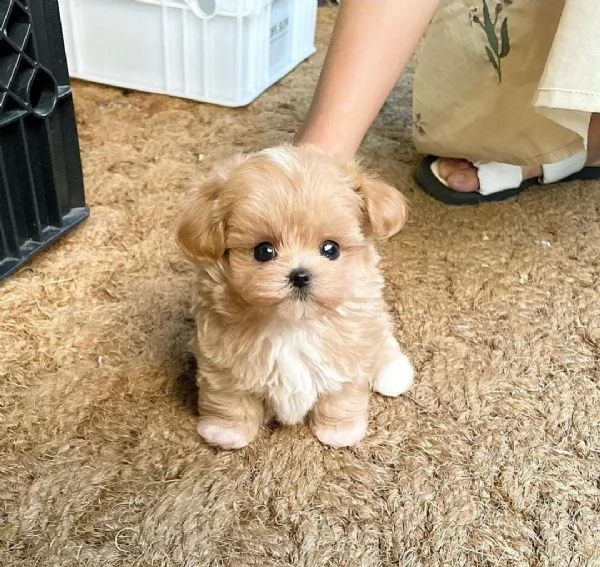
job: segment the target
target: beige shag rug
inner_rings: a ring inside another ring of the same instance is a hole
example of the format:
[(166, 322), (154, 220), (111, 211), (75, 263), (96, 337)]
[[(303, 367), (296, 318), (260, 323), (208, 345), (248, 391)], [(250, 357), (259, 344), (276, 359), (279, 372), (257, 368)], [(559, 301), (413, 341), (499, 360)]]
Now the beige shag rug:
[(418, 157), (411, 144), (410, 75), (398, 86), (362, 149), (372, 165), (406, 193), (414, 210), (407, 228), (382, 249), (389, 296), (401, 340), (413, 357), (418, 373), (415, 391), (399, 400), (373, 399), (368, 439), (354, 450), (330, 450), (320, 445), (305, 427), (266, 430), (252, 447), (237, 453), (217, 452), (203, 445), (195, 431), (193, 365), (185, 347), (193, 327), (187, 311), (192, 272), (176, 253), (171, 231), (183, 190), (179, 180), (239, 150), (254, 149), (288, 140), (308, 108), (336, 8), (320, 10), (319, 52), (249, 107), (235, 110), (83, 83), (74, 86), (91, 218), (81, 228), (38, 257), (0, 288), (0, 566), (137, 566), (406, 566), (504, 566), (591, 567), (600, 565), (600, 183), (571, 183), (560, 188), (531, 190), (514, 202), (463, 209), (447, 207), (427, 198), (411, 179)]

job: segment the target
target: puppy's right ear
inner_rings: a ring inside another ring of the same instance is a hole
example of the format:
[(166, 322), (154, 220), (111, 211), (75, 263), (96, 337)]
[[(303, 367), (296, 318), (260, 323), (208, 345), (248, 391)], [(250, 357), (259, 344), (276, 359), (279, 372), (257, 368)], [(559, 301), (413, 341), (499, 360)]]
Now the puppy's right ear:
[(213, 178), (195, 190), (190, 199), (187, 201), (176, 232), (176, 240), (179, 247), (188, 258), (194, 262), (199, 263), (215, 262), (225, 254), (225, 221), (219, 197), (221, 192), (221, 182), (217, 179)]

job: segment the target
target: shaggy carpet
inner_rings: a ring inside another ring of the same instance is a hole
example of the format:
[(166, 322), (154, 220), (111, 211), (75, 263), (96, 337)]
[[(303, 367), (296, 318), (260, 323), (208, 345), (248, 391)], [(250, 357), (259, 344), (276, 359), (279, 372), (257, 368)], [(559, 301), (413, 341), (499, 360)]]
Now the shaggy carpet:
[(397, 400), (373, 399), (368, 439), (354, 450), (331, 450), (320, 445), (305, 427), (266, 429), (255, 444), (239, 452), (219, 452), (205, 446), (197, 436), (192, 361), (186, 346), (194, 325), (188, 313), (192, 271), (177, 254), (172, 235), (185, 178), (238, 150), (255, 149), (288, 140), (307, 110), (335, 13), (332, 7), (320, 9), (319, 52), (247, 108), (230, 109), (78, 82), (74, 85), (87, 191), (92, 216), (82, 227), (39, 256), (0, 287), (0, 564), (4, 566), (393, 566), (600, 566), (600, 300), (600, 184), (571, 183), (555, 189), (535, 189), (508, 203), (461, 209), (441, 205), (420, 192), (411, 177), (418, 158), (411, 143), (410, 74), (398, 85), (362, 148), (370, 163), (408, 195), (413, 213), (405, 230), (382, 248), (388, 295), (400, 339), (413, 358), (418, 374), (414, 392)]

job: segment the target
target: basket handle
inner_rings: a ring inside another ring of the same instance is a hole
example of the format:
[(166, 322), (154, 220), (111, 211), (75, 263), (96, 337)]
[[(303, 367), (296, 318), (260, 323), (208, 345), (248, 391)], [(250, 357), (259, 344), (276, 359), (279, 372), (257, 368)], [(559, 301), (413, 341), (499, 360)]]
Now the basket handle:
[(207, 20), (213, 17), (217, 14), (219, 7), (219, 0), (184, 0), (185, 4), (189, 7), (196, 16), (201, 19)]

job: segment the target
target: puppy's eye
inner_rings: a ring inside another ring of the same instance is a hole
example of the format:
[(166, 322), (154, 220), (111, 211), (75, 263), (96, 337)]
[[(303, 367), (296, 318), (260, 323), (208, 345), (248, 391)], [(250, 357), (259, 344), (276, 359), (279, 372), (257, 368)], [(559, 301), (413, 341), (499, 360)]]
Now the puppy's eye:
[(271, 243), (267, 242), (262, 242), (257, 245), (254, 249), (254, 258), (259, 262), (267, 262), (275, 258), (277, 254), (275, 247)]
[(339, 245), (335, 242), (330, 240), (327, 240), (321, 244), (320, 249), (320, 254), (330, 260), (335, 260), (339, 258), (340, 254), (340, 249)]

